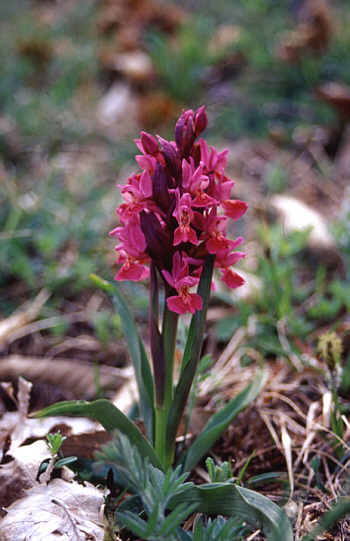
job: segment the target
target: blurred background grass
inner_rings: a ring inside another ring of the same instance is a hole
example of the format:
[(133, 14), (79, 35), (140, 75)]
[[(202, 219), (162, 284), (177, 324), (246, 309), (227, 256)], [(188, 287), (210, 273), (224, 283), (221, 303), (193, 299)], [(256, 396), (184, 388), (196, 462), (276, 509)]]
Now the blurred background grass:
[[(142, 0), (83, 0), (0, 2), (0, 35), (1, 65), (0, 92), (0, 222), (0, 282), (1, 314), (4, 318), (45, 285), (52, 294), (42, 316), (65, 310), (68, 301), (84, 305), (86, 292), (92, 291), (89, 275), (92, 271), (109, 279), (113, 277), (114, 248), (107, 233), (116, 224), (114, 210), (119, 201), (116, 186), (134, 169), (134, 139), (141, 129), (172, 138), (171, 129), (182, 108), (194, 108), (206, 103), (210, 124), (206, 137), (220, 145), (233, 145), (238, 141), (269, 141), (279, 153), (292, 149), (299, 153), (298, 144), (321, 129), (326, 156), (331, 164), (345, 131), (346, 117), (317, 93), (321, 86), (332, 81), (341, 84), (345, 94), (350, 83), (350, 14), (347, 0), (332, 2), (253, 0), (233, 3), (229, 0), (180, 2)], [(300, 254), (305, 247), (307, 234), (286, 239), (280, 227), (265, 230), (257, 219), (254, 235), (263, 249), (254, 270), (265, 282), (264, 296), (243, 302), (219, 292), (216, 298), (232, 307), (232, 316), (218, 323), (216, 339), (226, 341), (239, 326), (247, 324), (255, 313), (260, 330), (251, 344), (267, 354), (284, 354), (276, 332), (276, 321), (288, 317), (291, 331), (302, 341), (319, 326), (340, 324), (348, 307), (349, 277), (339, 267), (331, 281), (324, 265), (303, 274)], [(265, 197), (285, 190), (290, 174), (278, 161), (269, 163), (258, 183)], [(331, 224), (337, 249), (349, 261), (349, 209), (344, 202), (340, 215)], [(117, 331), (118, 321), (107, 325), (108, 316), (102, 315), (91, 324), (102, 344)], [(145, 313), (148, 301), (143, 286), (124, 287), (137, 309)], [(312, 297), (314, 301), (301, 315), (295, 308)], [(322, 161), (314, 160), (315, 170), (322, 169)], [(325, 184), (328, 174), (321, 171)]]

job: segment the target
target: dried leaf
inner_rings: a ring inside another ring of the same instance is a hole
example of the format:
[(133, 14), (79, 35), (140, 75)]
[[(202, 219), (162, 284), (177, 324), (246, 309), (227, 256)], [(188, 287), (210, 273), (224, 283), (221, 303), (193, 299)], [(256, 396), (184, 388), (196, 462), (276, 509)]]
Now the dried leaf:
[(115, 390), (119, 389), (128, 378), (124, 376), (124, 371), (113, 367), (105, 366), (96, 366), (89, 362), (75, 359), (53, 359), (42, 357), (29, 357), (14, 355), (2, 359), (0, 365), (0, 380), (5, 381), (10, 379), (15, 381), (19, 375), (21, 375), (32, 381), (42, 381), (60, 387), (69, 391), (77, 398), (91, 398), (96, 397), (97, 385), (104, 389), (111, 389)]
[(310, 228), (310, 233), (307, 240), (307, 248), (311, 251), (325, 263), (331, 265), (335, 263), (339, 263), (340, 257), (336, 249), (332, 238), (328, 230), (327, 224), (322, 215), (318, 212), (301, 201), (291, 196), (274, 195), (270, 200), (270, 206), (274, 209), (278, 216), (285, 235), (298, 231), (303, 232)]
[(287, 429), (284, 423), (282, 421), (281, 432), (281, 438), (283, 450), (286, 461), (289, 480), (290, 486), (290, 499), (292, 498), (294, 490), (294, 477), (293, 472), (292, 449), (292, 441)]
[(82, 486), (76, 483), (69, 483), (60, 479), (54, 479), (47, 485), (39, 485), (28, 490), (27, 496), (11, 505), (7, 510), (7, 514), (0, 524), (0, 536), (2, 541), (18, 541), (28, 539), (32, 541), (53, 541), (57, 539), (68, 541), (102, 541), (104, 536), (104, 528), (100, 521), (100, 509), (104, 502), (104, 493), (91, 485)]
[(73, 434), (73, 435), (67, 437), (62, 444), (61, 449), (64, 456), (75, 456), (79, 458), (92, 459), (94, 458), (95, 452), (100, 450), (101, 446), (111, 442), (113, 438), (107, 431), (96, 431), (92, 433)]
[(13, 455), (15, 449), (19, 447), (28, 439), (44, 438), (47, 433), (53, 431), (57, 431), (57, 426), (63, 434), (63, 427), (66, 433), (71, 433), (78, 434), (82, 433), (93, 432), (100, 428), (99, 424), (89, 419), (81, 418), (53, 417), (46, 419), (25, 419), (25, 422), (20, 423), (21, 417), (18, 412), (6, 412), (3, 416), (0, 422), (0, 448), (3, 447), (5, 442), (9, 441), (9, 447), (7, 453)]
[(17, 406), (20, 414), (24, 419), (27, 416), (29, 407), (30, 396), (32, 387), (32, 383), (26, 380), (21, 376), (19, 376), (18, 381)]
[(148, 54), (140, 50), (136, 51), (131, 51), (120, 53), (110, 53), (105, 59), (105, 64), (107, 68), (117, 72), (128, 81), (139, 84), (142, 83), (149, 83), (155, 75), (151, 59)]
[(277, 50), (277, 55), (279, 59), (287, 63), (294, 63), (298, 62), (308, 53), (312, 53), (318, 55), (326, 49), (334, 32), (333, 17), (331, 6), (332, 4), (326, 0), (307, 0), (300, 3), (298, 18), (298, 24), (293, 31), (284, 32), (280, 37)]
[[(8, 506), (17, 500), (25, 496), (25, 491), (35, 486), (38, 469), (42, 461), (51, 457), (44, 440), (38, 440), (32, 444), (16, 448), (11, 451), (12, 460), (1, 465), (0, 472), (0, 507), (3, 508)], [(9, 455), (6, 455), (6, 456), (9, 461)]]
[(105, 126), (109, 126), (118, 121), (122, 121), (127, 125), (132, 125), (135, 115), (135, 97), (127, 82), (115, 82), (113, 85), (101, 99), (97, 106), (97, 116), (99, 121)]
[(25, 303), (9, 317), (0, 322), (0, 350), (12, 341), (12, 336), (20, 329), (32, 321), (36, 319), (42, 307), (49, 298), (49, 294), (47, 290), (43, 289), (32, 302)]
[(345, 85), (333, 82), (332, 82), (319, 86), (316, 90), (316, 95), (321, 99), (333, 107), (343, 118), (350, 119), (350, 87)]

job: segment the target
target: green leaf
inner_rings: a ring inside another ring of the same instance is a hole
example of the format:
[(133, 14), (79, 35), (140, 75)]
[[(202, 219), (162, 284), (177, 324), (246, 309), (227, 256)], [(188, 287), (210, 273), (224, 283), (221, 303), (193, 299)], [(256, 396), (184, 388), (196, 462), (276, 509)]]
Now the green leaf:
[(55, 463), (54, 467), (56, 468), (60, 468), (64, 466), (72, 463), (77, 461), (78, 458), (75, 456), (69, 456), (71, 457), (66, 457), (61, 459), (56, 462)]
[(115, 306), (120, 317), (135, 372), (139, 395), (140, 414), (145, 424), (146, 433), (149, 441), (153, 443), (154, 439), (153, 429), (154, 427), (154, 391), (153, 380), (149, 362), (143, 343), (133, 316), (122, 294), (119, 290), (116, 284), (113, 284), (91, 273), (91, 278), (97, 286), (108, 293), (112, 296), (112, 301)]
[(92, 402), (78, 401), (72, 401), (57, 403), (41, 410), (30, 415), (30, 417), (39, 418), (58, 415), (65, 415), (87, 417), (98, 421), (110, 433), (119, 430), (128, 437), (130, 441), (138, 450), (142, 457), (148, 457), (151, 463), (157, 468), (163, 471), (163, 466), (157, 454), (133, 422), (124, 414), (111, 402), (105, 399), (100, 399)]
[(265, 371), (258, 369), (252, 380), (244, 390), (242, 391), (225, 406), (211, 417), (200, 434), (185, 454), (181, 458), (181, 463), (184, 463), (184, 471), (190, 471), (215, 443), (222, 433), (226, 430), (229, 425), (237, 415), (254, 401), (260, 393), (265, 384), (267, 376)]
[(147, 539), (147, 523), (137, 516), (132, 513), (128, 511), (124, 511), (122, 512), (116, 512), (116, 518), (122, 522), (123, 526), (127, 528), (134, 533), (141, 539)]
[(204, 264), (198, 288), (198, 294), (202, 297), (203, 303), (202, 310), (196, 311), (192, 318), (186, 343), (182, 361), (179, 381), (176, 388), (172, 405), (169, 412), (167, 424), (166, 447), (167, 454), (171, 454), (177, 431), (186, 403), (196, 371), (202, 347), (203, 340), (206, 321), (206, 317), (210, 295), (210, 291), (213, 271), (215, 260), (215, 255), (209, 255)]
[(178, 527), (188, 516), (194, 512), (196, 508), (196, 504), (191, 505), (193, 506), (188, 506), (187, 502), (182, 502), (184, 503), (180, 504), (174, 509), (171, 512), (165, 519), (159, 529), (159, 535), (162, 535), (168, 537), (173, 534)]
[(182, 491), (181, 490), (169, 500), (168, 505), (169, 509), (175, 509), (179, 504), (187, 503), (188, 505), (197, 504), (196, 512), (213, 515), (224, 515), (230, 517), (238, 517), (242, 518), (251, 525), (263, 531), (269, 541), (293, 541), (293, 534), (290, 522), (284, 512), (275, 504), (260, 494), (245, 488), (231, 484), (211, 484), (198, 486), (191, 484), (184, 485)]

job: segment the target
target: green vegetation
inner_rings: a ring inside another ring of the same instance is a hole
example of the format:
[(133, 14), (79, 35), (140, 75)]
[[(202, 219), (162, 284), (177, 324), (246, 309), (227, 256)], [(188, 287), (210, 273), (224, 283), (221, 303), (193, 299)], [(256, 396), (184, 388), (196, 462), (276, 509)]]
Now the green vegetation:
[[(306, 370), (305, 378), (300, 377), (300, 393), (305, 391), (316, 373), (330, 394), (329, 426), (320, 437), (325, 447), (310, 453), (308, 474), (313, 490), (334, 495), (328, 478), (338, 475), (336, 488), (342, 492), (341, 466), (349, 461), (349, 443), (340, 441), (348, 429), (343, 417), (349, 414), (350, 372), (349, 330), (350, 294), (350, 208), (345, 161), (340, 159), (340, 149), (346, 143), (345, 116), (319, 97), (315, 89), (331, 81), (350, 88), (350, 13), (347, 0), (332, 2), (329, 40), (316, 52), (305, 47), (296, 60), (288, 61), (280, 51), (285, 39), (302, 29), (296, 3), (288, 0), (195, 1), (195, 10), (169, 31), (153, 20), (131, 26), (134, 47), (123, 45), (116, 20), (106, 21), (104, 1), (51, 2), (18, 0), (0, 3), (0, 221), (0, 319), (6, 318), (46, 287), (49, 297), (38, 318), (57, 316), (57, 325), (47, 330), (29, 330), (27, 335), (2, 343), (1, 357), (16, 354), (45, 356), (55, 344), (84, 335), (99, 345), (102, 353), (85, 346), (84, 356), (98, 367), (101, 358), (118, 367), (125, 361), (108, 345), (131, 346), (142, 371), (142, 350), (129, 334), (129, 321), (116, 301), (117, 310), (90, 277), (95, 274), (110, 282), (115, 274), (113, 245), (107, 233), (119, 223), (114, 211), (120, 202), (116, 186), (139, 167), (134, 162), (135, 146), (132, 140), (149, 127), (141, 124), (143, 100), (161, 91), (169, 101), (151, 133), (165, 133), (183, 108), (194, 108), (205, 104), (211, 121), (208, 136), (213, 143), (238, 149), (230, 165), (242, 198), (248, 201), (252, 212), (236, 230), (245, 240), (246, 260), (238, 265), (259, 283), (249, 294), (240, 296), (221, 288), (212, 292), (204, 351), (191, 388), (183, 431), (186, 436), (191, 416), (197, 408), (205, 409), (201, 390), (211, 378), (211, 366), (233, 337), (237, 336), (238, 368), (282, 363), (293, 375)], [(193, 484), (181, 506), (171, 505), (170, 483), (181, 487), (185, 480), (178, 469), (164, 474), (150, 459), (147, 439), (144, 454), (115, 439), (99, 458), (109, 467), (132, 455), (136, 476), (143, 470), (142, 482), (115, 511), (115, 502), (108, 502), (113, 512), (113, 531), (132, 532), (145, 539), (218, 540), (246, 535), (246, 525), (238, 518), (201, 518), (186, 532), (181, 525), (192, 508), (206, 514), (206, 503)], [(289, 232), (268, 213), (271, 196), (290, 193), (319, 210), (332, 236), (338, 264), (332, 265), (310, 249), (310, 229)], [(244, 489), (281, 485), (286, 493), (277, 492), (276, 501), (286, 501), (291, 481), (284, 464), (251, 472), (259, 453), (259, 440), (248, 449), (236, 472), (230, 462), (213, 455), (206, 460), (210, 481), (231, 486), (233, 480)], [(150, 79), (129, 79), (106, 59), (106, 50), (121, 55), (130, 49), (148, 54), (154, 68)], [(148, 284), (124, 283), (121, 289), (145, 339), (149, 297)], [(124, 85), (130, 99), (122, 107), (123, 113), (108, 125), (100, 117), (101, 102), (115, 83)], [(182, 464), (190, 471), (199, 461), (202, 466), (219, 432), (206, 434), (206, 442), (194, 439), (183, 452)], [(343, 344), (333, 370), (319, 351), (319, 338), (328, 333)], [(60, 448), (65, 437), (57, 434), (47, 436), (54, 467), (63, 466)], [(232, 42), (215, 45), (220, 25), (231, 25)], [(305, 400), (297, 402), (307, 419), (309, 405), (321, 399), (313, 387)], [(211, 406), (231, 404), (227, 389), (209, 398)], [(186, 323), (181, 323), (177, 348), (183, 350), (189, 333)], [(84, 323), (66, 318), (67, 312), (87, 310)], [(305, 469), (299, 481), (305, 494)], [(257, 145), (252, 152), (243, 153), (253, 141)], [(305, 166), (300, 173), (294, 167), (295, 161)], [(236, 410), (226, 412), (227, 419), (235, 418)], [(129, 477), (123, 486), (137, 482)], [(187, 0), (175, 4), (188, 7)], [(197, 449), (203, 443), (204, 454)]]

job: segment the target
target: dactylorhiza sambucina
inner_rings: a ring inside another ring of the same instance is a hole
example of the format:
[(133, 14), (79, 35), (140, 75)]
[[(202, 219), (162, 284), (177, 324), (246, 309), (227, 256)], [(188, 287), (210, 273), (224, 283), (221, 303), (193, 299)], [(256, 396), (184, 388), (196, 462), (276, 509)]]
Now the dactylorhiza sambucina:
[(169, 310), (178, 314), (193, 313), (202, 308), (202, 298), (197, 294), (189, 291), (198, 284), (204, 262), (209, 254), (215, 254), (215, 266), (220, 269), (223, 281), (231, 288), (235, 289), (244, 283), (243, 278), (232, 269), (232, 265), (245, 256), (243, 252), (234, 250), (243, 242), (241, 237), (231, 240), (226, 237), (227, 219), (238, 220), (246, 211), (248, 206), (245, 202), (230, 198), (234, 181), (225, 175), (228, 149), (218, 152), (214, 146), (209, 148), (204, 139), (197, 139), (207, 126), (207, 117), (204, 105), (195, 112), (191, 110), (183, 111), (175, 127), (175, 142), (170, 142), (159, 136), (155, 137), (142, 131), (140, 139), (134, 141), (141, 153), (135, 158), (143, 172), (132, 174), (125, 184), (119, 185), (124, 201), (117, 209), (121, 225), (109, 233), (118, 238), (120, 243), (116, 246), (118, 261), (122, 266), (114, 279), (139, 281), (149, 277), (149, 264), (153, 263), (166, 285), (166, 302)]
[[(244, 284), (243, 278), (233, 270), (233, 266), (245, 255), (236, 249), (242, 244), (242, 238), (229, 239), (226, 234), (228, 219), (237, 220), (248, 210), (245, 202), (230, 198), (234, 181), (225, 174), (228, 150), (218, 151), (199, 137), (208, 124), (204, 105), (196, 111), (184, 110), (175, 126), (175, 138), (173, 142), (141, 132), (141, 138), (135, 141), (141, 153), (135, 156), (142, 172), (132, 174), (120, 188), (124, 201), (117, 209), (120, 225), (110, 233), (118, 238), (117, 250), (120, 267), (115, 279), (138, 281), (149, 278), (149, 340), (150, 360), (132, 315), (119, 288), (97, 278), (97, 282), (103, 289), (111, 294), (120, 315), (126, 339), (129, 345), (139, 393), (139, 414), (144, 423), (147, 440), (124, 413), (104, 399), (88, 405), (71, 403), (64, 407), (64, 411), (84, 411), (86, 415), (102, 421), (108, 430), (117, 429), (126, 434), (132, 443), (160, 469), (166, 471), (175, 464), (177, 435), (182, 421), (190, 415), (186, 408), (202, 352), (214, 266), (218, 267), (222, 279), (229, 287), (236, 288)], [(202, 458), (238, 413), (257, 396), (265, 382), (265, 376), (259, 372), (250, 385), (225, 405), (223, 413), (214, 414), (192, 445), (181, 454), (178, 465), (188, 471)], [(179, 343), (177, 330), (180, 314), (192, 313), (183, 349)], [(175, 359), (181, 358), (179, 370), (175, 370)], [(159, 293), (164, 291), (165, 302), (161, 304)]]

